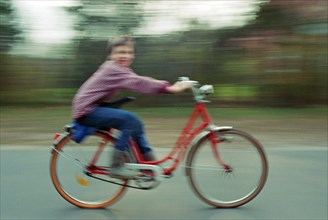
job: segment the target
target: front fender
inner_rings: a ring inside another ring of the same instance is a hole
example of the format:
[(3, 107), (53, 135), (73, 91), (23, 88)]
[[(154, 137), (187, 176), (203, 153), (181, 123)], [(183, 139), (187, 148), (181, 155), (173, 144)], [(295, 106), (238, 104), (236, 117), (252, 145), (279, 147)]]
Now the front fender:
[(221, 126), (209, 125), (200, 133), (193, 139), (190, 145), (190, 147), (191, 151), (193, 147), (202, 139), (207, 136), (211, 132), (215, 132), (231, 130), (234, 128), (231, 126)]
[(206, 129), (197, 135), (192, 141), (189, 148), (190, 149), (187, 156), (186, 165), (186, 175), (189, 176), (191, 160), (191, 157), (196, 148), (197, 148), (198, 144), (208, 137), (211, 132), (217, 132), (231, 130), (234, 128), (231, 126), (221, 126), (209, 125)]
[(206, 130), (211, 131), (217, 132), (220, 131), (224, 131), (231, 130), (234, 128), (231, 126), (222, 126), (210, 125), (206, 127)]

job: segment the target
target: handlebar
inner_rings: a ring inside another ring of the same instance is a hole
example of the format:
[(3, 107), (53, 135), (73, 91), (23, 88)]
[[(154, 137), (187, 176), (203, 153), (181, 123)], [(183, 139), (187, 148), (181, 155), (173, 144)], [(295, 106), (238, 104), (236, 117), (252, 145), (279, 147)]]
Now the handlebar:
[(197, 81), (190, 80), (189, 77), (179, 77), (179, 81), (191, 82), (193, 84), (192, 91), (194, 98), (197, 103), (206, 103), (210, 101), (204, 100), (204, 99), (206, 96), (212, 93), (214, 93), (214, 89), (212, 85), (206, 85), (200, 86), (199, 82)]

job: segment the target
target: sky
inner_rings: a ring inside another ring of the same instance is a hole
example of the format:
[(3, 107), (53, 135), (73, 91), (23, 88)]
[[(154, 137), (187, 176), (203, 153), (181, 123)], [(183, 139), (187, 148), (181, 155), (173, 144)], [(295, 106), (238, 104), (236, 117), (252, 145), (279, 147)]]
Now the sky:
[(74, 37), (75, 33), (72, 27), (71, 19), (67, 13), (59, 6), (69, 6), (74, 4), (74, 0), (12, 0), (13, 3), (18, 15), (20, 18), (20, 23), (24, 30), (24, 34), (28, 41), (32, 42), (45, 43), (58, 43), (62, 42), (64, 43), (68, 41)]
[[(250, 20), (254, 19), (255, 13), (259, 8), (259, 2), (264, 0), (146, 0), (142, 6), (145, 11), (153, 16), (146, 18), (145, 22), (136, 34), (146, 33), (150, 35), (159, 35), (188, 29), (189, 25), (187, 21), (194, 18), (212, 28), (221, 28), (235, 26), (241, 26), (245, 24)], [(64, 11), (61, 6), (70, 6), (79, 4), (79, 0), (12, 0), (14, 6), (20, 19), (20, 23), (24, 30), (25, 43), (41, 45), (45, 53), (49, 53), (48, 49), (53, 45), (64, 44), (68, 43), (77, 35), (73, 28), (73, 20), (70, 14)]]
[(258, 0), (201, 0), (197, 1), (193, 0), (160, 0), (156, 1), (149, 1), (144, 6), (145, 11), (157, 11), (156, 16), (150, 19), (146, 20), (146, 24), (142, 27), (153, 34), (163, 34), (188, 28), (188, 24), (186, 22), (193, 18), (197, 19), (199, 22), (207, 24), (212, 28), (220, 28), (236, 26), (241, 26), (245, 24), (250, 20), (255, 18), (254, 14), (259, 8)]

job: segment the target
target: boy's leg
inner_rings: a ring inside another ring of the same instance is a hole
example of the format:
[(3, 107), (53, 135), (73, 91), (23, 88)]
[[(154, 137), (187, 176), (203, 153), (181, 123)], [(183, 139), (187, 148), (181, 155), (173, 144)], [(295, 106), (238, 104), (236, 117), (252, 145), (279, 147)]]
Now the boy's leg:
[(132, 137), (137, 143), (144, 160), (147, 161), (152, 161), (156, 160), (153, 149), (150, 146), (148, 141), (145, 136), (143, 123), (139, 120), (137, 121), (139, 121), (137, 125), (135, 126), (136, 130), (133, 133)]
[(115, 145), (115, 149), (122, 151), (127, 151), (128, 147), (129, 139), (132, 133), (135, 129), (135, 116), (129, 112), (124, 110), (111, 108), (99, 107), (90, 113), (85, 117), (81, 123), (84, 125), (99, 128), (113, 128), (121, 131), (121, 135), (117, 141)]
[(113, 156), (113, 161), (111, 167), (110, 175), (113, 177), (125, 179), (133, 178), (139, 173), (137, 173), (126, 168), (124, 165), (125, 152), (129, 149), (128, 145), (129, 139), (134, 129), (135, 123), (135, 118), (133, 114), (127, 111), (122, 110), (118, 109), (108, 108), (99, 107), (93, 111), (89, 114), (83, 119), (82, 124), (98, 128), (113, 128), (117, 129), (121, 131), (121, 135), (115, 144), (115, 150)]

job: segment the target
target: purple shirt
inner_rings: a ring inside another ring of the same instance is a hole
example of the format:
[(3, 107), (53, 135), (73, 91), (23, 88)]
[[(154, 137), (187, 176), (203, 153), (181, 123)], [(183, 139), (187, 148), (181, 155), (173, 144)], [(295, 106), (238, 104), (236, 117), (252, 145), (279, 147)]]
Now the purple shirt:
[(113, 61), (106, 61), (80, 88), (77, 93), (73, 99), (73, 103), (72, 107), (73, 115), (72, 114), (73, 119), (77, 119), (89, 113), (97, 107), (98, 107), (101, 102), (111, 99), (120, 89), (126, 89), (133, 90), (140, 93), (150, 94), (159, 93), (167, 93), (166, 87), (171, 85), (167, 81), (157, 80), (153, 78), (149, 77), (140, 76), (135, 73), (130, 68), (121, 66)]

